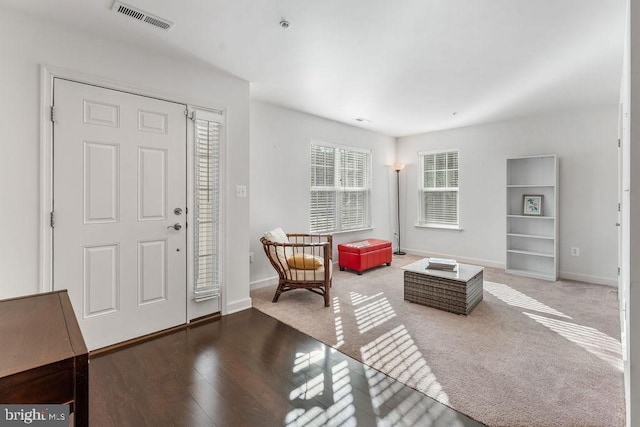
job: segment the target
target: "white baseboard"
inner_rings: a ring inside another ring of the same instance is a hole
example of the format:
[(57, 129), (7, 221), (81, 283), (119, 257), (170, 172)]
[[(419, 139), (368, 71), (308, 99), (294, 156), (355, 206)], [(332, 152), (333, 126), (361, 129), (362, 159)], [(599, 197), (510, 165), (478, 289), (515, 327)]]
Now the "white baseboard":
[(428, 257), (432, 257), (452, 259), (465, 264), (469, 264), (482, 266), (503, 269), (505, 268), (505, 264), (488, 260), (462, 257), (454, 255), (421, 251), (403, 248), (403, 250), (408, 254), (421, 256)]
[(253, 290), (271, 286), (276, 285), (278, 282), (278, 276), (274, 276), (258, 280), (251, 282), (250, 283), (250, 290)]
[(226, 311), (223, 307), (222, 315), (227, 315), (231, 314), (248, 309), (252, 307), (252, 302), (251, 298), (247, 298), (235, 301), (234, 301), (227, 304)]
[(614, 287), (618, 287), (618, 282), (616, 278), (607, 278), (595, 276), (579, 274), (567, 272), (559, 272), (559, 277), (563, 279), (573, 280), (595, 284), (599, 284)]
[[(505, 269), (505, 265), (502, 263), (481, 259), (461, 257), (455, 255), (429, 252), (402, 248), (407, 254), (428, 257), (433, 257), (455, 259), (459, 262), (463, 263), (501, 269)], [(559, 278), (578, 281), (589, 283), (604, 285), (613, 287), (617, 287), (618, 283), (616, 278), (609, 278), (565, 272), (559, 272)], [(255, 281), (250, 283), (250, 290), (258, 289), (270, 286), (275, 286), (278, 282), (278, 277), (275, 276)]]
[[(429, 252), (409, 249), (402, 249), (408, 254), (429, 257), (433, 257), (455, 259), (459, 262), (467, 264), (472, 264), (476, 265), (501, 269), (505, 269), (504, 263), (481, 259), (460, 257), (455, 255)], [(563, 279), (574, 280), (595, 284), (599, 284), (613, 287), (617, 287), (618, 283), (616, 278), (610, 278), (566, 272), (559, 272), (559, 277)]]

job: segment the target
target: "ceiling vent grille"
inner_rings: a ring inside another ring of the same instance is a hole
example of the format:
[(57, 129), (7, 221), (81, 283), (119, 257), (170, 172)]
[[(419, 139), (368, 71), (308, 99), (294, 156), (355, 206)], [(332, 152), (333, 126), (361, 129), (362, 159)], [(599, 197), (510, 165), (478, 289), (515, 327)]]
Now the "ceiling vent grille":
[(159, 17), (119, 1), (115, 1), (112, 8), (115, 13), (121, 14), (135, 19), (165, 30), (170, 30), (174, 24), (173, 22)]

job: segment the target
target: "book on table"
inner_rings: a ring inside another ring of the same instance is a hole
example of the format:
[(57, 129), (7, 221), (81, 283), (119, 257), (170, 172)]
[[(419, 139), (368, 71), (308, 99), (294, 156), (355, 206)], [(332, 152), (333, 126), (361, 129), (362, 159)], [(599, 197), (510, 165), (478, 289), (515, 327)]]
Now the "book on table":
[(432, 257), (428, 258), (427, 257), (428, 263), (427, 269), (431, 269), (449, 271), (454, 271), (457, 266), (457, 261), (453, 259), (435, 258)]

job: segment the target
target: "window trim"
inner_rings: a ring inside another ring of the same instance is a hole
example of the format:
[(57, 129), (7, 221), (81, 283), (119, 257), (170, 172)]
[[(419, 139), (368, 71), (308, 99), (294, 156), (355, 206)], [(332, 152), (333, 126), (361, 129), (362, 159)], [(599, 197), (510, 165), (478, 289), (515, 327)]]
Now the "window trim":
[[(331, 143), (315, 140), (311, 140), (309, 146), (309, 171), (310, 175), (309, 190), (309, 225), (310, 233), (329, 233), (333, 234), (362, 231), (372, 228), (372, 210), (371, 206), (372, 190), (372, 168), (373, 150), (371, 149), (357, 147)], [(343, 187), (339, 185), (342, 171), (340, 167), (340, 158), (338, 150), (356, 153), (361, 153), (367, 155), (366, 187), (363, 190), (358, 187)], [(311, 230), (311, 193), (314, 191), (327, 191), (335, 194), (334, 229)], [(311, 186), (311, 175), (313, 172), (313, 166), (311, 163), (311, 151), (314, 146), (334, 149), (334, 187), (318, 186)], [(354, 191), (366, 193), (366, 224), (361, 224), (357, 228), (343, 229), (341, 219), (341, 194)]]
[[(190, 117), (188, 143), (189, 147), (188, 160), (189, 180), (188, 203), (187, 222), (190, 226), (187, 241), (188, 249), (188, 260), (187, 264), (189, 289), (187, 296), (188, 301), (199, 302), (221, 297), (224, 280), (223, 276), (224, 270), (222, 253), (223, 241), (223, 212), (220, 205), (224, 199), (224, 145), (226, 128), (225, 115), (220, 112), (193, 106), (189, 106)], [(196, 260), (198, 253), (196, 245), (198, 240), (195, 234), (198, 229), (195, 216), (197, 211), (197, 197), (196, 176), (197, 172), (196, 157), (196, 125), (199, 120), (218, 124), (217, 151), (217, 162), (215, 166), (218, 171), (217, 182), (215, 182), (218, 200), (217, 217), (212, 219), (216, 225), (213, 231), (217, 238), (216, 249), (214, 256), (216, 273), (214, 282), (209, 286), (198, 289), (195, 269), (198, 264)]]
[[(461, 176), (460, 171), (460, 150), (456, 148), (441, 149), (422, 151), (418, 151), (417, 192), (418, 192), (417, 215), (415, 227), (424, 228), (444, 230), (462, 231), (460, 208), (460, 180)], [(457, 153), (458, 187), (424, 187), (424, 177), (425, 167), (423, 157), (428, 155), (449, 153), (452, 152)], [(424, 207), (423, 194), (427, 192), (433, 192), (436, 191), (455, 191), (457, 200), (456, 205), (456, 224), (447, 224), (443, 223), (427, 222), (425, 216)], [(438, 190), (426, 190), (429, 188), (433, 188)]]

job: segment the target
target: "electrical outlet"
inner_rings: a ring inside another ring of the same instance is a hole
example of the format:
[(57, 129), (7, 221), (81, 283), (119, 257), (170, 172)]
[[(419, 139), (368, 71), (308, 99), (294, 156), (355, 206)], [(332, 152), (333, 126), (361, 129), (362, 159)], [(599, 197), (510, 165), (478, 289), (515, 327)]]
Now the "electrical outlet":
[(247, 187), (243, 185), (237, 185), (236, 188), (236, 197), (241, 198), (246, 198), (247, 196)]
[(574, 256), (580, 256), (580, 249), (577, 247), (572, 247), (571, 250), (571, 255)]
[(254, 254), (255, 253), (251, 252), (249, 254), (249, 259), (250, 263), (253, 263), (254, 261)]

